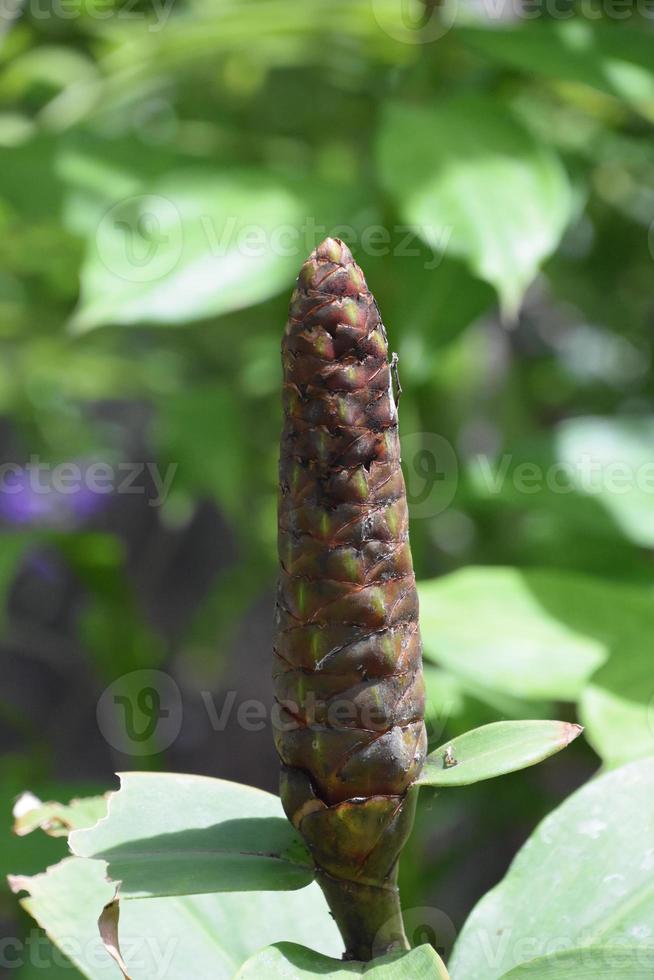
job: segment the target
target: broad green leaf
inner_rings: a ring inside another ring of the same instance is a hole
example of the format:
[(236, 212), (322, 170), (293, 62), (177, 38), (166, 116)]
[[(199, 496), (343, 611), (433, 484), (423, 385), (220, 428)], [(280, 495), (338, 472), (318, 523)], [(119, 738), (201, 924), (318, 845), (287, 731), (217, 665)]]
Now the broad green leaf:
[(92, 240), (104, 215), (118, 201), (144, 193), (144, 189), (155, 184), (167, 174), (180, 171), (187, 172), (197, 161), (185, 154), (183, 147), (160, 146), (156, 155), (146, 143), (132, 140), (123, 134), (117, 135), (110, 141), (87, 130), (80, 129), (69, 133), (57, 143), (56, 164), (57, 174), (66, 191), (63, 204), (62, 222), (72, 234)]
[(106, 795), (81, 799), (73, 799), (68, 805), (52, 801), (44, 803), (30, 793), (24, 793), (15, 804), (13, 832), (19, 836), (24, 836), (39, 828), (51, 837), (65, 837), (73, 830), (90, 827), (106, 815), (107, 807)]
[[(605, 618), (607, 631), (612, 623), (610, 607), (597, 611), (598, 591), (605, 603), (612, 590), (580, 576), (547, 571), (524, 571), (507, 568), (470, 568), (441, 578), (419, 583), (421, 626), (426, 655), (458, 676), (517, 697), (544, 699), (575, 700), (588, 677), (606, 660), (610, 650), (610, 639), (595, 638), (591, 633), (591, 624), (598, 624)], [(619, 630), (620, 619), (616, 617), (614, 632)]]
[(597, 501), (619, 527), (623, 534), (636, 544), (646, 548), (654, 548), (654, 417), (616, 419), (596, 417), (578, 417), (562, 422), (556, 432), (557, 457), (566, 468), (577, 491)]
[(453, 739), (428, 755), (423, 772), (418, 781), (420, 785), (439, 786), (463, 786), (525, 768), (538, 763), (563, 749), (582, 733), (580, 726), (566, 722), (552, 721), (501, 721), (477, 728)]
[[(24, 755), (6, 753), (0, 764), (0, 814), (4, 814), (4, 826), (0, 831), (0, 905), (7, 887), (6, 880), (8, 875), (18, 870), (29, 875), (37, 873), (68, 855), (67, 843), (63, 836), (54, 836), (49, 832), (33, 834), (27, 839), (12, 832), (11, 815), (13, 810), (15, 823), (20, 823), (21, 803), (25, 814), (25, 831), (27, 834), (28, 820), (27, 811), (37, 805), (37, 797), (24, 791), (26, 781), (38, 785), (41, 792), (47, 797), (53, 798), (64, 791), (67, 797), (79, 797), (80, 806), (73, 809), (75, 823), (80, 826), (93, 824), (97, 818), (97, 813), (92, 815), (87, 805), (98, 791), (98, 786), (80, 783), (43, 782), (39, 765)], [(36, 831), (37, 825), (30, 828)]]
[(121, 898), (138, 898), (226, 891), (297, 889), (308, 885), (313, 877), (313, 865), (308, 852), (284, 815), (278, 797), (251, 787), (208, 777), (176, 774), (131, 772), (121, 775), (121, 789), (109, 797), (108, 816), (91, 829), (72, 832), (69, 842), (74, 855), (106, 860), (109, 879), (120, 883)]
[(615, 657), (595, 675), (592, 682), (583, 690), (579, 703), (580, 717), (587, 729), (588, 739), (608, 767), (615, 767), (634, 759), (654, 755), (654, 697), (651, 692), (651, 652), (644, 644), (638, 649), (625, 650), (625, 657)]
[(426, 656), (435, 660), (465, 683), (473, 682), (516, 697), (579, 700), (581, 719), (590, 743), (607, 763), (613, 766), (654, 753), (654, 701), (650, 688), (651, 666), (651, 637), (654, 630), (654, 592), (639, 586), (613, 584), (565, 572), (493, 568), (470, 569), (420, 585), (422, 629)]
[(7, 876), (18, 869), (27, 874), (35, 874), (47, 866), (60, 860), (67, 855), (66, 842), (60, 838), (56, 839), (41, 833), (28, 840), (21, 839), (11, 832), (11, 814), (15, 801), (20, 795), (20, 789), (23, 784), (16, 773), (11, 771), (11, 761), (19, 762), (25, 769), (29, 764), (24, 757), (15, 756), (15, 760), (3, 759), (0, 765), (0, 813), (4, 822), (0, 832), (0, 905), (7, 904)]
[(469, 917), (456, 944), (449, 967), (453, 980), (496, 980), (515, 967), (550, 953), (553, 936), (559, 950), (598, 946), (642, 947), (651, 954), (654, 923), (654, 813), (651, 802), (654, 797), (654, 758), (635, 762), (589, 782), (546, 818), (518, 854), (503, 881), (483, 898)]
[(525, 963), (506, 974), (501, 980), (582, 980), (650, 980), (654, 973), (654, 951), (639, 949), (624, 949), (599, 946), (557, 953)]
[[(133, 980), (164, 980), (191, 976), (216, 980), (231, 980), (239, 966), (263, 944), (286, 939), (305, 944), (310, 942), (327, 955), (338, 956), (342, 943), (318, 886), (313, 884), (297, 893), (255, 892), (148, 899), (121, 903), (120, 924), (121, 950)], [(103, 862), (70, 857), (43, 874), (30, 878), (13, 877), (14, 890), (27, 890), (30, 895), (21, 902), (55, 943), (89, 980), (120, 980), (120, 972), (103, 947), (98, 930), (98, 920), (104, 905), (113, 898), (115, 886), (106, 882)]]
[(253, 980), (264, 977), (268, 980), (306, 980), (311, 977), (319, 976), (334, 980), (342, 980), (354, 976), (364, 976), (371, 980), (432, 980), (448, 980), (449, 976), (443, 963), (431, 946), (424, 945), (408, 952), (381, 957), (368, 964), (358, 962), (345, 963), (341, 960), (330, 959), (311, 950), (288, 942), (282, 942), (261, 951), (245, 963), (237, 974), (235, 980)]
[[(517, 533), (503, 544), (503, 553), (514, 553), (520, 563), (547, 562), (561, 570), (565, 569), (614, 579), (617, 571), (626, 578), (648, 580), (646, 556), (634, 550), (627, 535), (631, 530), (619, 525), (607, 505), (605, 487), (610, 493), (613, 486), (623, 489), (611, 465), (606, 466), (596, 447), (588, 446), (597, 457), (593, 460), (580, 441), (568, 442), (564, 456), (562, 435), (569, 425), (574, 428), (575, 420), (566, 420), (547, 434), (533, 435), (512, 442), (509, 452), (489, 455), (477, 454), (470, 459), (465, 468), (466, 487), (481, 507), (497, 520), (511, 521)], [(629, 498), (619, 509), (630, 510), (633, 497)], [(574, 548), (568, 547), (571, 539), (576, 543)], [(645, 524), (639, 533), (648, 533)], [(618, 472), (624, 464), (617, 462)], [(591, 492), (585, 493), (583, 487), (589, 487)]]
[(449, 672), (425, 663), (423, 670), (426, 692), (425, 717), (430, 727), (430, 736), (439, 737), (451, 719), (461, 714), (464, 707), (464, 693), (456, 677)]
[[(39, 835), (28, 842), (20, 842), (22, 846), (10, 848), (11, 862), (7, 853), (7, 867), (23, 867), (27, 864), (36, 870), (40, 854), (41, 867), (56, 860), (62, 855), (42, 853), (42, 842), (56, 843), (48, 838), (63, 838), (73, 828), (90, 826), (106, 813), (106, 796), (97, 796), (74, 799), (67, 805), (54, 802), (43, 803), (30, 792), (23, 792), (14, 804), (14, 834), (21, 837), (41, 828), (47, 836)], [(17, 980), (38, 980), (47, 968), (49, 978), (53, 980), (71, 980), (71, 960), (46, 936), (33, 933), (22, 949), (21, 966), (16, 969)], [(10, 876), (8, 880), (22, 890), (28, 881), (32, 883), (35, 879), (26, 875)], [(3, 853), (9, 849), (3, 843)], [(60, 905), (63, 899), (59, 898), (56, 904)], [(64, 938), (69, 942), (70, 934)]]
[(476, 96), (439, 101), (437, 106), (391, 105), (384, 118), (379, 143), (379, 163), (383, 184), (397, 202), (402, 216), (431, 248), (464, 258), (475, 274), (496, 288), (506, 315), (514, 315), (526, 290), (544, 259), (554, 251), (572, 213), (572, 192), (562, 164), (550, 149), (538, 143), (510, 114), (502, 104), (491, 98)]
[(21, 898), (21, 905), (38, 923), (58, 949), (65, 954), (84, 976), (92, 978), (118, 978), (120, 973), (102, 947), (97, 925), (103, 906), (113, 899), (116, 887), (105, 880), (103, 863), (67, 858), (58, 864), (35, 876), (12, 875), (9, 879), (10, 886), (17, 895), (27, 891), (27, 897)]
[[(71, 325), (77, 333), (106, 324), (158, 323), (176, 325), (246, 307), (267, 299), (291, 283), (299, 268), (302, 236), (288, 238), (298, 231), (307, 208), (297, 194), (266, 173), (218, 175), (212, 176), (182, 170), (149, 184), (146, 191), (117, 200), (105, 213), (89, 239), (87, 255), (82, 269), (80, 304)], [(280, 238), (280, 231), (286, 229), (287, 236)]]
[(440, 738), (452, 719), (461, 715), (466, 707), (466, 699), (471, 699), (491, 708), (494, 713), (508, 720), (523, 720), (527, 714), (534, 718), (545, 719), (551, 714), (552, 708), (550, 702), (531, 699), (518, 698), (475, 682), (468, 677), (464, 678), (425, 661), (423, 667), (426, 692), (425, 717), (428, 729), (428, 735), (431, 743)]
[(466, 44), (505, 65), (533, 74), (541, 74), (560, 83), (564, 81), (590, 86), (620, 99), (651, 117), (654, 104), (654, 74), (648, 37), (644, 33), (621, 25), (618, 30), (614, 24), (594, 23), (587, 19), (576, 18), (562, 21), (547, 21), (494, 30), (463, 28), (456, 35)]
[[(647, 582), (650, 577), (646, 554), (636, 549), (606, 505), (602, 488), (614, 486), (612, 468), (607, 467), (608, 479), (604, 480), (601, 461), (591, 463), (582, 445), (577, 442), (572, 460), (566, 462), (562, 456), (560, 435), (568, 425), (567, 419), (547, 434), (531, 435), (513, 441), (505, 453), (477, 454), (468, 461), (464, 471), (465, 486), (484, 513), (491, 517), (493, 524), (500, 522), (512, 528), (511, 534), (503, 536), (501, 550), (507, 561), (526, 566), (539, 563), (611, 580), (617, 577)], [(583, 493), (583, 484), (601, 488), (599, 492)], [(629, 511), (632, 502), (625, 501), (624, 508)], [(583, 357), (591, 359), (587, 351)]]

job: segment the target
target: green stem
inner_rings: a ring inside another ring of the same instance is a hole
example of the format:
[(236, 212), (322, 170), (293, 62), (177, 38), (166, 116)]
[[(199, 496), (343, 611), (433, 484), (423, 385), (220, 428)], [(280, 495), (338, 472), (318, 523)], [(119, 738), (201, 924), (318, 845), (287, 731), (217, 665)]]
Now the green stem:
[(318, 874), (318, 880), (344, 941), (346, 949), (343, 959), (365, 961), (393, 952), (409, 950), (410, 946), (404, 930), (397, 881), (397, 863), (387, 882), (382, 885), (370, 885), (334, 877), (321, 870)]

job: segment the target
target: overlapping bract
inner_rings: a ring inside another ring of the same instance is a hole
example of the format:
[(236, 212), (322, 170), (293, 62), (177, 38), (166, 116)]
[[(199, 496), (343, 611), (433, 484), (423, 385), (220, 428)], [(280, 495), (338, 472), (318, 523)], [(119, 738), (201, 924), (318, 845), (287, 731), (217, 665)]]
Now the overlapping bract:
[(284, 418), (280, 462), (279, 538), (280, 571), (273, 672), (279, 711), (275, 742), (283, 765), (281, 792), (286, 812), (312, 849), (329, 902), (348, 944), (348, 955), (368, 959), (375, 936), (362, 934), (385, 931), (386, 922), (398, 912), (394, 880), (397, 858), (411, 828), (414, 802), (408, 791), (422, 769), (425, 753), (424, 702), (417, 597), (408, 536), (408, 515), (386, 334), (374, 299), (347, 247), (337, 239), (327, 239), (303, 265), (292, 300), (282, 347), (284, 375)]

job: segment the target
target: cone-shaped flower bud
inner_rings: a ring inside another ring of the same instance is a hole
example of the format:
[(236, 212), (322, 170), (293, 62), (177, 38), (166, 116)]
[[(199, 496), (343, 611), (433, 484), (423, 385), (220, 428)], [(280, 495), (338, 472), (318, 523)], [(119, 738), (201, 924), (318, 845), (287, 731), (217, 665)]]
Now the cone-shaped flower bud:
[(424, 701), (417, 596), (409, 544), (406, 494), (400, 463), (398, 421), (386, 334), (375, 300), (348, 248), (339, 239), (326, 239), (303, 264), (293, 296), (282, 346), (284, 415), (280, 460), (279, 536), (280, 569), (273, 671), (277, 703), (276, 744), (282, 763), (281, 796), (287, 814), (310, 847), (318, 869), (318, 877), (346, 943), (346, 958), (366, 960), (405, 945), (396, 884), (397, 860), (412, 825), (416, 795), (409, 790), (422, 769), (425, 753)]

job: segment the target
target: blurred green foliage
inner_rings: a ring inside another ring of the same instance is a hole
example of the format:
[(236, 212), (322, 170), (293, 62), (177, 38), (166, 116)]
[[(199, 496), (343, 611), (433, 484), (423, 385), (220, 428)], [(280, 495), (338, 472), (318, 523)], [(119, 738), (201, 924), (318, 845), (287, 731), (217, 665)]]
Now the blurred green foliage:
[[(293, 280), (306, 254), (328, 232), (346, 238), (375, 293), (402, 370), (401, 419), (418, 578), (434, 578), (468, 564), (516, 566), (600, 577), (607, 608), (614, 583), (648, 592), (652, 565), (652, 478), (632, 479), (653, 464), (652, 271), (654, 240), (654, 66), (651, 22), (639, 6), (563, 3), (524, 8), (518, 3), (401, 4), (392, 0), (168, 0), (82, 0), (68, 5), (29, 0), (5, 7), (0, 27), (0, 452), (9, 464), (150, 461), (173, 476), (164, 500), (121, 493), (87, 498), (2, 493), (0, 581), (8, 611), (5, 652), (12, 663), (0, 715), (9, 750), (0, 760), (0, 795), (6, 802), (22, 788), (90, 769), (59, 734), (79, 712), (93, 728), (96, 695), (127, 671), (174, 664), (178, 679), (216, 679), (229, 672), (229, 638), (273, 586), (276, 561), (276, 463), (280, 413), (279, 343)], [(469, 901), (455, 889), (452, 868), (499, 830), (499, 811), (512, 810), (518, 838), (564, 789), (532, 777), (528, 795), (512, 777), (491, 791), (499, 809), (483, 826), (453, 800), (443, 809), (445, 853), (423, 813), (403, 873), (411, 899), (422, 905), (447, 890), (457, 910)], [(522, 690), (502, 689), (432, 668), (431, 712), (458, 730), (501, 717), (520, 716)], [(535, 627), (549, 637), (568, 634), (565, 578), (549, 623)], [(578, 747), (567, 779), (574, 784), (596, 763)], [(626, 488), (612, 488), (606, 473), (615, 462), (628, 465)], [(433, 607), (428, 648), (439, 661), (439, 616)], [(32, 696), (52, 675), (55, 711)], [(467, 799), (488, 815), (488, 790), (479, 788)], [(588, 457), (596, 466), (593, 486), (582, 479)], [(601, 687), (585, 710), (601, 713)], [(3, 893), (0, 918), (15, 914)], [(11, 854), (11, 870), (33, 870)], [(487, 601), (509, 602), (501, 587)], [(466, 818), (467, 844), (455, 828)], [(570, 631), (569, 643), (593, 645)], [(494, 622), (512, 621), (509, 606)]]

